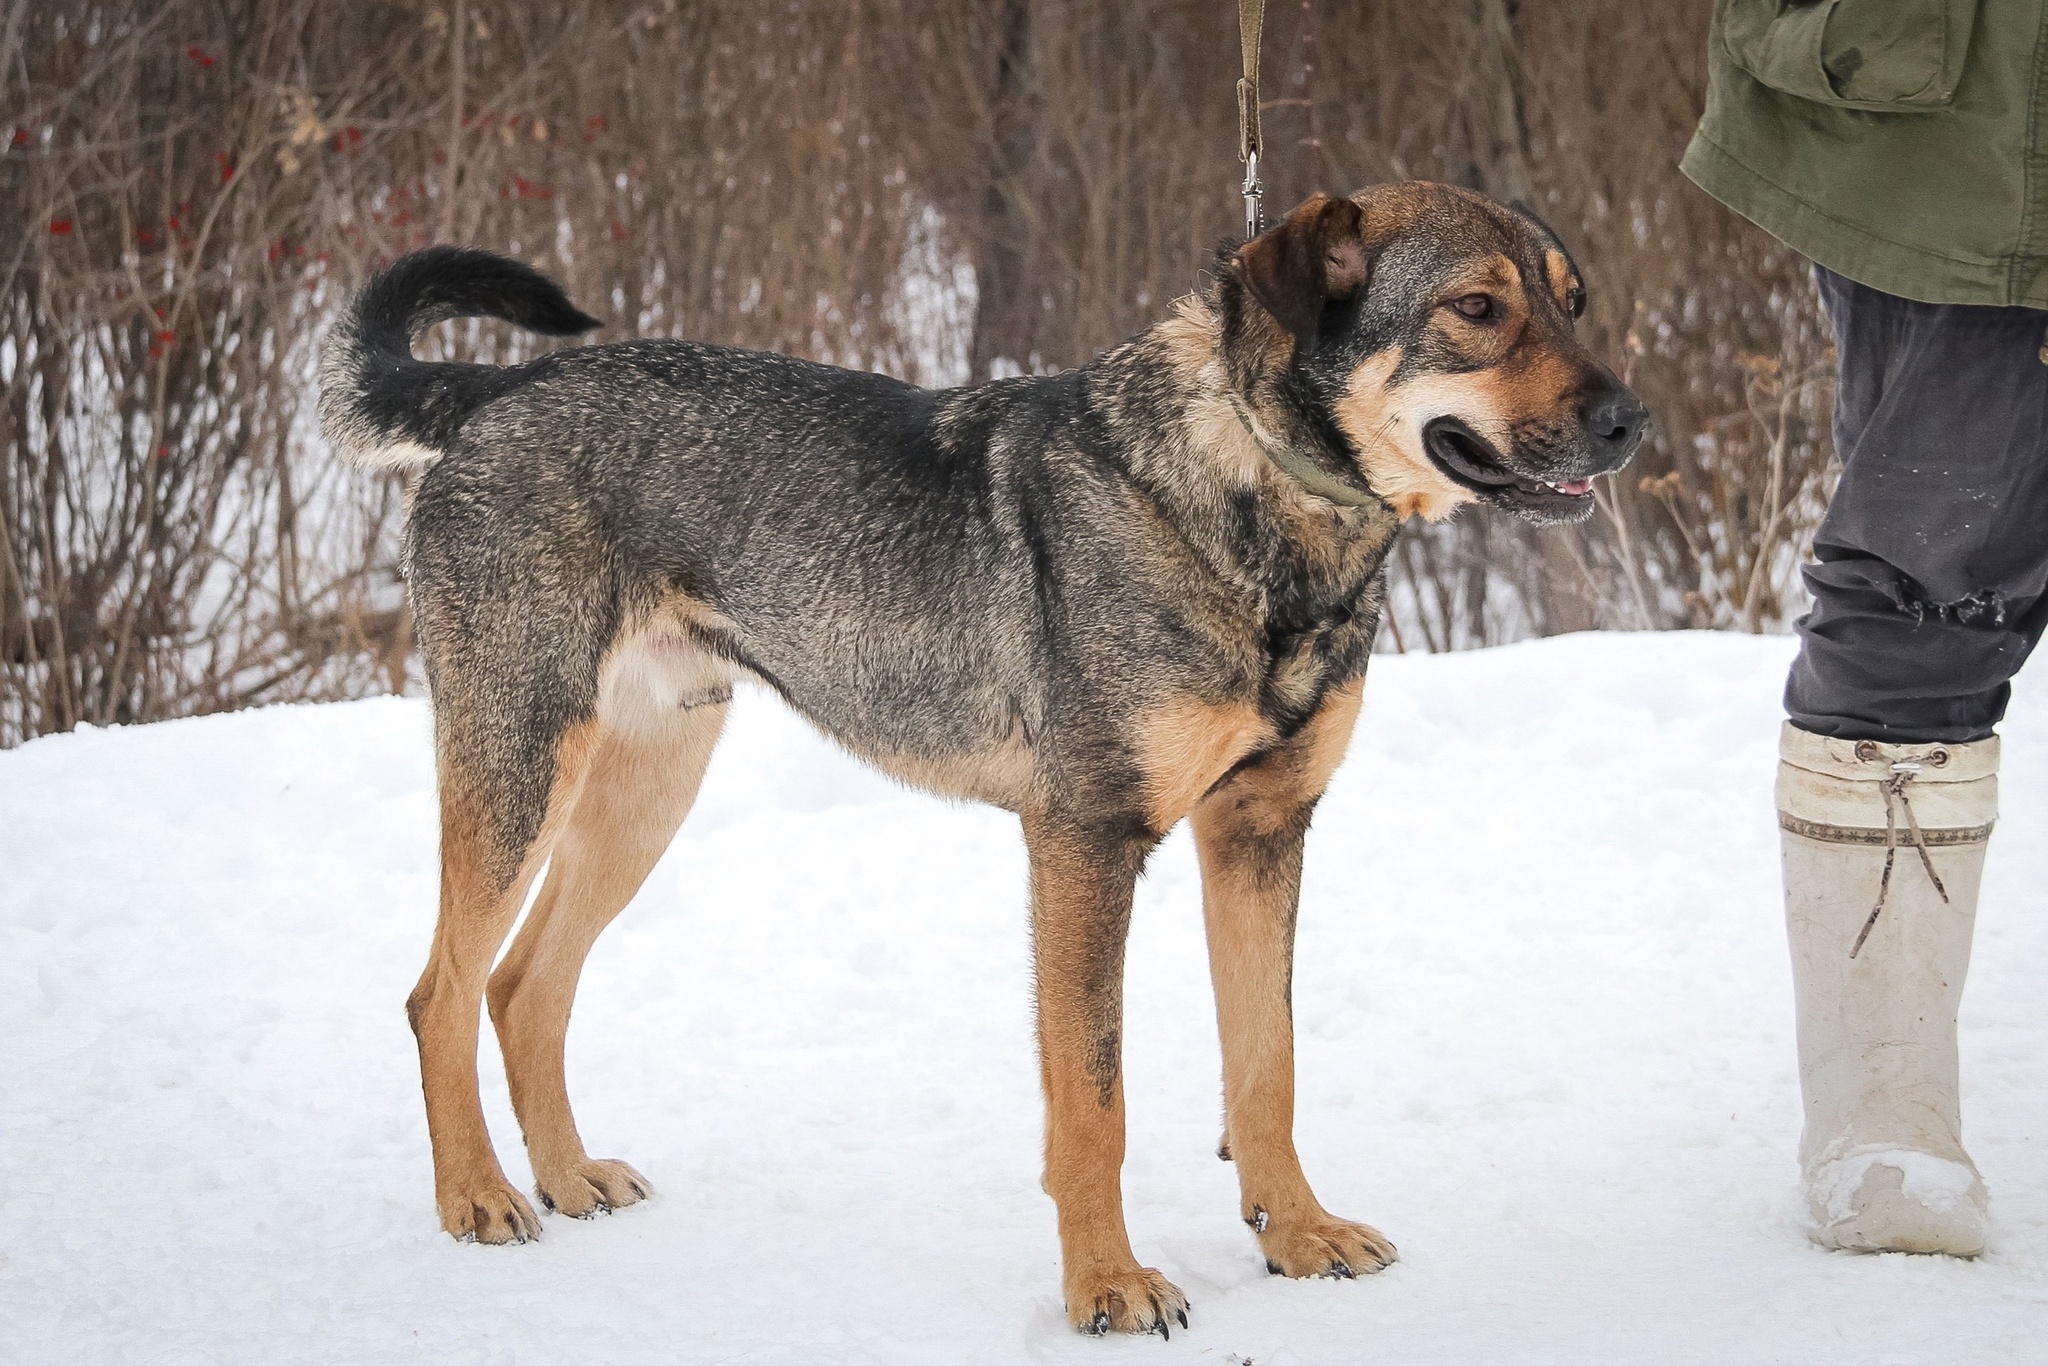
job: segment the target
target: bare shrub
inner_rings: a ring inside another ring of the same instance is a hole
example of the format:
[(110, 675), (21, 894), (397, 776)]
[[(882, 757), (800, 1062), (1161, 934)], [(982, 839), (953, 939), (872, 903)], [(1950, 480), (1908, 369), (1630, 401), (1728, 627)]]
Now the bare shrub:
[[(329, 0), (67, 0), (0, 10), (0, 241), (0, 745), (66, 728), (407, 687), (410, 640), (394, 558), (401, 485), (334, 465), (310, 420), (315, 349), (334, 308), (376, 265), (432, 240), (474, 241), (548, 268), (617, 336), (685, 336), (796, 353), (933, 383), (1071, 366), (1151, 320), (1197, 283), (1236, 224), (1235, 9), (1224, 0), (797, 0), (770, 6), (695, 0), (430, 0), (342, 5)], [(1454, 648), (1583, 627), (1781, 627), (1797, 605), (1794, 569), (1825, 499), (1829, 352), (1804, 264), (1682, 182), (1674, 167), (1702, 97), (1707, 0), (1453, 0), (1445, 5), (1274, 3), (1266, 43), (1268, 180), (1274, 202), (1399, 176), (1443, 177), (1528, 202), (1570, 241), (1594, 289), (1586, 335), (1650, 400), (1652, 440), (1587, 528), (1541, 532), (1481, 513), (1403, 538), (1387, 648)], [(533, 340), (472, 324), (445, 326), (425, 344), (436, 354), (504, 361), (528, 355)]]

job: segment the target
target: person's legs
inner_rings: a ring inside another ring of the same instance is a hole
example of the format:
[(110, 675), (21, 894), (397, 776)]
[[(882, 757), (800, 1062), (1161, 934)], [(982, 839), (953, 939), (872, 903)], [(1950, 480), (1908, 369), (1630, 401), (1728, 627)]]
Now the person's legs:
[(1954, 1020), (1970, 953), (1977, 885), (1996, 808), (1996, 737), (2014, 676), (2048, 624), (2048, 377), (2041, 311), (1917, 304), (1817, 271), (1837, 337), (1839, 374), (1835, 432), (1844, 472), (1804, 576), (1815, 599), (1787, 687), (1778, 797), (1806, 1123), (1800, 1156), (1818, 1243), (1851, 1250), (1900, 1250), (1974, 1255), (1984, 1247), (1984, 1188), (1961, 1143)]
[(1914, 743), (1975, 741), (1990, 735), (2005, 709), (2010, 683), (2048, 623), (2048, 365), (2041, 360), (2048, 313), (2030, 309), (1933, 305), (1904, 300), (1817, 269), (1825, 305), (1836, 330), (1839, 378), (1833, 431), (1843, 471), (1804, 574), (1814, 608), (1799, 624), (1803, 645), (1786, 687), (1786, 712), (1799, 729), (1829, 737)]

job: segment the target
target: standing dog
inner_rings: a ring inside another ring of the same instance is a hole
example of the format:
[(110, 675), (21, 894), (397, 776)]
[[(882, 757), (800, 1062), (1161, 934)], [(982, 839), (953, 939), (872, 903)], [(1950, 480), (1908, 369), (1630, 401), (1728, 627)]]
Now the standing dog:
[[(1073, 372), (931, 392), (870, 373), (675, 340), (572, 349), (506, 368), (415, 361), (409, 340), (437, 320), (488, 315), (556, 336), (596, 327), (544, 276), (489, 254), (441, 247), (406, 257), (372, 282), (335, 330), (323, 365), (322, 429), (365, 466), (424, 465), (411, 505), (405, 564), (434, 707), (441, 813), (441, 910), (428, 965), (406, 1007), (419, 1043), (440, 1217), (450, 1234), (498, 1244), (537, 1236), (540, 1222), (497, 1163), (480, 1108), (476, 1064), (480, 1001), (487, 996), (542, 1204), (577, 1217), (644, 1199), (649, 1186), (629, 1165), (587, 1156), (569, 1111), (563, 1034), (586, 952), (640, 885), (690, 809), (737, 681), (761, 682), (848, 749), (908, 783), (1017, 812), (1028, 848), (1041, 1072), (1047, 1110), (1044, 1186), (1056, 1203), (1068, 1317), (1081, 1330), (1162, 1331), (1186, 1318), (1184, 1296), (1133, 1256), (1122, 1214), (1121, 975), (1134, 883), (1153, 846), (1183, 818), (1195, 828), (1224, 1062), (1225, 1148), (1241, 1175), (1241, 1209), (1272, 1271), (1297, 1276), (1369, 1273), (1397, 1255), (1378, 1231), (1324, 1211), (1302, 1173), (1292, 1141), (1291, 959), (1305, 832), (1353, 729), (1398, 523), (1481, 501), (1545, 523), (1590, 512), (1590, 480), (1627, 460), (1646, 425), (1643, 406), (1573, 335), (1585, 294), (1568, 254), (1541, 224), (1461, 189), (1414, 182), (1310, 201), (1222, 259), (1213, 283), (1166, 320)], [(492, 965), (541, 866), (548, 877), (509, 952)]]

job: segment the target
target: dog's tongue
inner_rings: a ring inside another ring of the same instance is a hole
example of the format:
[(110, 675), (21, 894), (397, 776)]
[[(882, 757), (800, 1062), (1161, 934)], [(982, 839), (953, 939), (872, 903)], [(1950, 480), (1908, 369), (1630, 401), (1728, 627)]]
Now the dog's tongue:
[(1567, 495), (1580, 496), (1590, 491), (1591, 482), (1589, 478), (1560, 482), (1552, 486), (1558, 491)]

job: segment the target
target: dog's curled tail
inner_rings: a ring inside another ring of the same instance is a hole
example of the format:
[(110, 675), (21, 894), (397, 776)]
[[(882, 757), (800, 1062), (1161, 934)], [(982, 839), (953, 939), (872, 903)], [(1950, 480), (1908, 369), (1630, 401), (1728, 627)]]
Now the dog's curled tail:
[(498, 367), (416, 360), (410, 351), (411, 339), (438, 322), (460, 317), (491, 316), (549, 336), (575, 335), (600, 325), (575, 307), (557, 284), (526, 265), (478, 249), (439, 246), (408, 254), (371, 279), (332, 329), (321, 361), (319, 412), (322, 433), (346, 458), (368, 468), (427, 464), (445, 451), (469, 415), (495, 392)]

